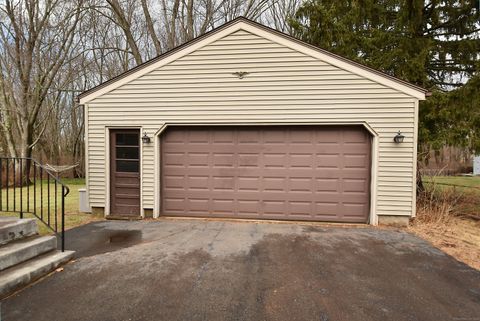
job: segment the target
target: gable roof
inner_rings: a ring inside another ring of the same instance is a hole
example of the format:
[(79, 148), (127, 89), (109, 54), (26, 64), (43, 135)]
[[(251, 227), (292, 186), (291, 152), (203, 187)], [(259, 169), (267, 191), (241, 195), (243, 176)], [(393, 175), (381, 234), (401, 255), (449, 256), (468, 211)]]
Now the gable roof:
[(390, 75), (328, 51), (309, 44), (286, 34), (243, 17), (239, 17), (194, 39), (143, 63), (99, 85), (81, 93), (77, 97), (78, 102), (82, 104), (86, 103), (139, 77), (155, 69), (167, 64), (196, 50), (238, 30), (244, 30), (265, 38), (277, 43), (281, 44), (318, 59), (371, 80), (392, 88), (419, 99), (424, 99), (430, 93), (425, 89)]

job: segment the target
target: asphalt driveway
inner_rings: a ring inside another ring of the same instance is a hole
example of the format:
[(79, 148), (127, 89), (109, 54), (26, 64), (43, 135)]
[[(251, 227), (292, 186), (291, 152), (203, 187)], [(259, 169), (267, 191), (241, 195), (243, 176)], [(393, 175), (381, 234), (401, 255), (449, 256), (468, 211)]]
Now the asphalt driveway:
[(56, 273), (2, 302), (2, 320), (44, 320), (49, 321), (72, 320), (169, 320), (369, 320), (480, 320), (480, 273), (457, 261), (418, 238), (406, 232), (373, 228), (346, 228), (303, 225), (191, 220), (167, 220), (128, 222), (113, 221), (93, 223), (68, 231), (67, 248), (77, 250), (77, 260), (65, 266), (64, 272)]

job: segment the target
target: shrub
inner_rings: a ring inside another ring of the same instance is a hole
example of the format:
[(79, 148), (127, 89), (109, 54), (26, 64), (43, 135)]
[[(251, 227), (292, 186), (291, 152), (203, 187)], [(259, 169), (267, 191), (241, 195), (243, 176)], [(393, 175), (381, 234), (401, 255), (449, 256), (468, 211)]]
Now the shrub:
[(417, 198), (417, 214), (414, 223), (425, 224), (448, 224), (454, 216), (458, 216), (462, 214), (462, 210), (461, 209), (467, 198), (465, 192), (454, 187), (447, 187), (436, 184), (434, 178), (430, 181), (426, 181), (424, 185), (424, 190), (418, 193)]

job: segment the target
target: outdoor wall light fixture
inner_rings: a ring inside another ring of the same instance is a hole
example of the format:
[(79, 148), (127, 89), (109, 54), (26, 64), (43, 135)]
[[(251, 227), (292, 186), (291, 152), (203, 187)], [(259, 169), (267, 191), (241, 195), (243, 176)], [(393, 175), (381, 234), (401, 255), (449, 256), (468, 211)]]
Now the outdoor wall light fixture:
[(394, 142), (398, 144), (399, 143), (403, 143), (405, 136), (400, 132), (402, 131), (398, 131), (398, 132), (394, 138)]
[(151, 142), (151, 140), (149, 136), (148, 136), (146, 132), (144, 132), (144, 134), (142, 138), (142, 142), (145, 144), (147, 144)]

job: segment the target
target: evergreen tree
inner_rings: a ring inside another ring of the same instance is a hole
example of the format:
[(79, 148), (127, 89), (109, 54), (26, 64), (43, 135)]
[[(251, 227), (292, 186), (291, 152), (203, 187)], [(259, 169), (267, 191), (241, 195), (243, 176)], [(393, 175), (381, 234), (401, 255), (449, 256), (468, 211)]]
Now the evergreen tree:
[(438, 150), (445, 145), (461, 147), (471, 151), (480, 151), (480, 75), (474, 75), (464, 86), (446, 93), (438, 90), (434, 91), (432, 96), (426, 101), (422, 103), (420, 110), (420, 118), (422, 122), (419, 131), (419, 135), (420, 141), (428, 143), (428, 147)]
[(480, 127), (478, 122), (480, 81), (478, 79), (480, 51), (480, 30), (478, 0), (311, 0), (304, 3), (290, 22), (296, 36), (312, 44), (362, 63), (431, 90), (434, 95), (420, 105), (420, 141), (423, 148), (439, 148), (445, 144), (466, 147), (472, 150), (480, 151)]

